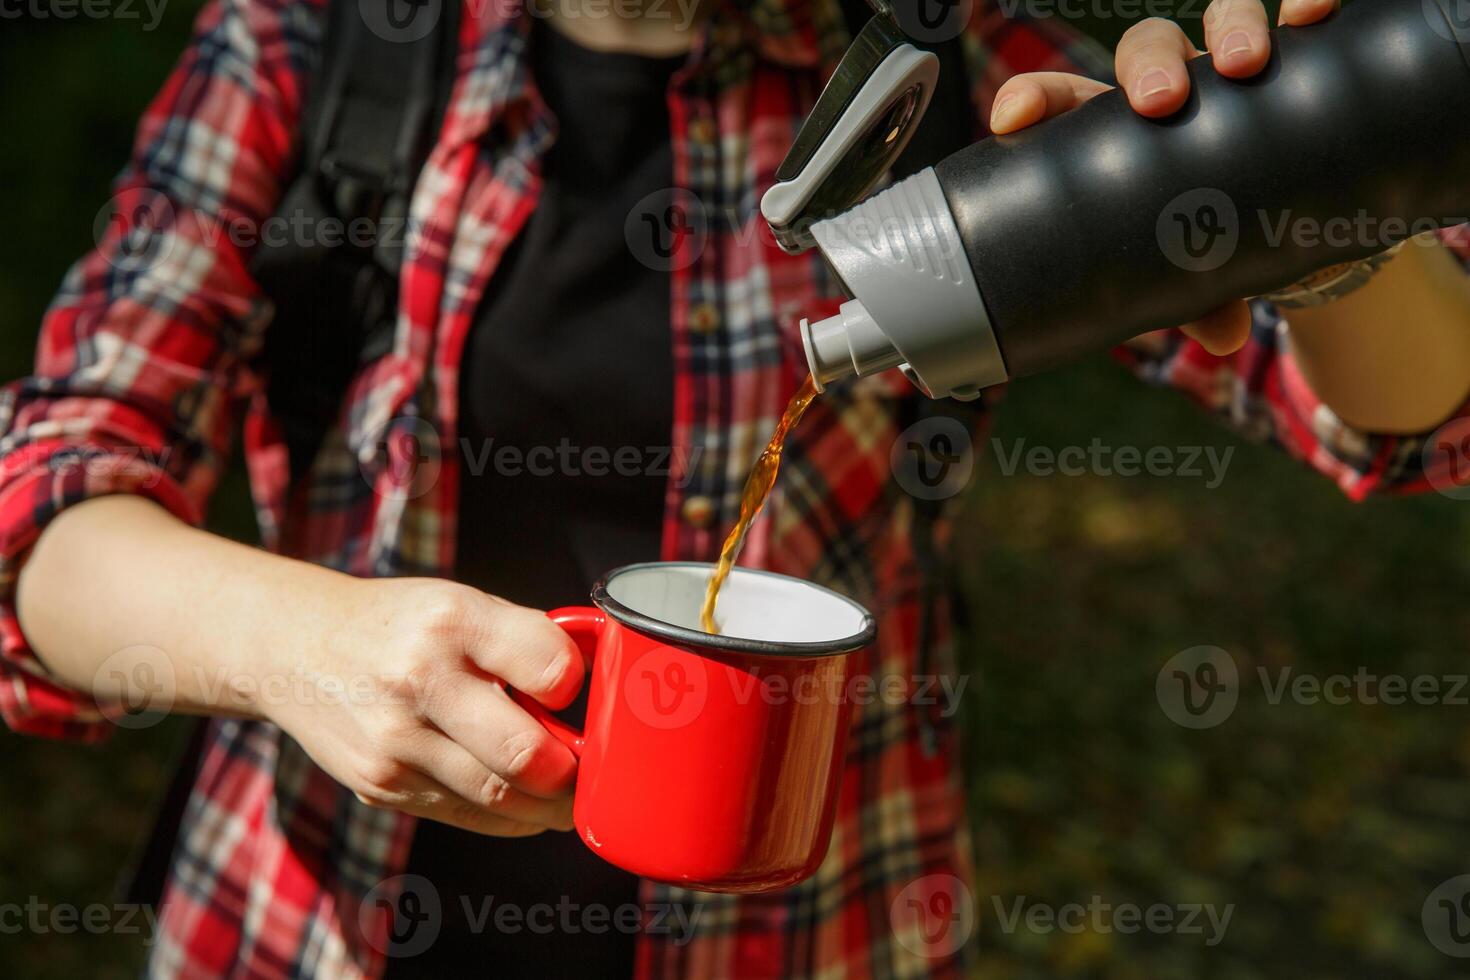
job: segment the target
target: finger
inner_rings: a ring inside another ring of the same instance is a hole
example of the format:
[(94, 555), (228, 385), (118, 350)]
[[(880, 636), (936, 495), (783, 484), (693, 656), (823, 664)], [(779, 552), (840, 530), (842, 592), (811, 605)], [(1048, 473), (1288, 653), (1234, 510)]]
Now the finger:
[(520, 821), (500, 815), (461, 797), (436, 780), (405, 766), (392, 781), (392, 786), (354, 792), (359, 801), (374, 808), (394, 810), (458, 827), (471, 832), (498, 837), (520, 837), (533, 836), (549, 829), (547, 824)]
[(517, 789), (544, 799), (558, 799), (570, 793), (578, 763), (570, 750), (513, 701), (502, 687), (486, 679), (467, 677), (463, 683), (444, 686), (426, 705), (425, 718), (489, 770)]
[(1305, 26), (1319, 22), (1340, 8), (1340, 0), (1283, 0), (1278, 19), (1278, 25)]
[(1271, 53), (1268, 15), (1261, 0), (1214, 0), (1206, 11), (1204, 19), (1206, 46), (1211, 53), (1214, 66), (1221, 75), (1232, 78), (1245, 78), (1257, 75), (1265, 66)]
[(1151, 18), (1134, 25), (1124, 36), (1116, 52), (1115, 70), (1120, 83), (1126, 91), (1131, 105), (1141, 115), (1152, 118), (1170, 115), (1182, 107), (1190, 92), (1190, 81), (1184, 62), (1199, 54), (1181, 28), (1173, 22), (1160, 18)]
[[(426, 777), (445, 788), (453, 796), (444, 802), (452, 808), (461, 804), (471, 810), (489, 813), (514, 823), (566, 830), (572, 829), (572, 796), (568, 794), (555, 799), (547, 799), (529, 794), (513, 786), (501, 776), (491, 771), (463, 747), (441, 734), (433, 733), (407, 754), (406, 761)], [(475, 814), (468, 812), (463, 816), (467, 819)]]
[(990, 127), (993, 134), (1001, 135), (1014, 132), (1075, 108), (1096, 96), (1110, 90), (1111, 86), (1083, 76), (1058, 72), (1041, 72), (1018, 75), (1008, 80), (997, 93), (992, 109)]
[(1181, 329), (1184, 333), (1197, 341), (1212, 355), (1223, 356), (1234, 353), (1242, 348), (1250, 337), (1251, 317), (1249, 305), (1246, 301), (1236, 301), (1220, 308)]
[(581, 687), (585, 670), (582, 656), (569, 635), (541, 612), (485, 595), (483, 607), (475, 611), (474, 622), (468, 624), (465, 641), (466, 653), (480, 669), (553, 709), (563, 708), (572, 701)]

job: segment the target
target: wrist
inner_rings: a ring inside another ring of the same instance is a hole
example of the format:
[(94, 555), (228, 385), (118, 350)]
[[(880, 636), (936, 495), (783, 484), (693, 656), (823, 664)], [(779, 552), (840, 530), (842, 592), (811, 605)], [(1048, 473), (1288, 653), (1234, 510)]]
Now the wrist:
[(258, 553), (263, 566), (249, 573), (256, 581), (237, 605), (233, 625), (214, 647), (219, 651), (218, 671), (223, 682), (212, 685), (228, 702), (214, 706), (222, 713), (247, 715), (281, 724), (295, 709), (318, 701), (323, 680), (337, 669), (332, 662), (355, 645), (352, 635), (353, 610), (366, 583), (362, 580), (299, 560)]
[(1365, 286), (1386, 266), (1398, 256), (1406, 242), (1402, 241), (1385, 251), (1370, 257), (1325, 268), (1284, 289), (1265, 294), (1261, 298), (1273, 303), (1281, 309), (1294, 310), (1327, 305), (1354, 293)]

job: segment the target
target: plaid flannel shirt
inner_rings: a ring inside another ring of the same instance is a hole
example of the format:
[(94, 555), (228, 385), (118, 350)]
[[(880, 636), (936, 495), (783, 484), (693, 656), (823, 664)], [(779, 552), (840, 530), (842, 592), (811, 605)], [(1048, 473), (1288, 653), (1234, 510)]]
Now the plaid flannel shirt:
[[(192, 44), (141, 120), (134, 155), (116, 186), (120, 213), (163, 200), (168, 219), (148, 229), (118, 222), (70, 272), (43, 325), (34, 374), (0, 392), (0, 713), (16, 732), (96, 740), (111, 728), (90, 698), (50, 679), (20, 632), (13, 593), (21, 561), (49, 520), (73, 503), (104, 493), (142, 493), (190, 523), (200, 521), (239, 422), (265, 547), (364, 576), (446, 575), (452, 567), (456, 506), (457, 365), (478, 299), (538, 197), (538, 160), (554, 133), (523, 60), (526, 20), (517, 3), (468, 3), (452, 105), (412, 202), (421, 238), (405, 265), (394, 347), (361, 370), (309, 478), (289, 487), (286, 453), (250, 362), (272, 317), (247, 269), (248, 251), (217, 231), (228, 221), (262, 222), (273, 210), (293, 167), (303, 90), (319, 54), (322, 0), (214, 0), (201, 15)], [(711, 559), (732, 522), (747, 469), (805, 370), (796, 328), (800, 316), (829, 316), (843, 297), (818, 255), (786, 256), (762, 230), (756, 204), (848, 40), (832, 0), (732, 0), (718, 9), (670, 94), (676, 185), (699, 200), (710, 219), (708, 241), (693, 264), (671, 272), (675, 399), (673, 445), (692, 468), (671, 477), (662, 540), (666, 559)], [(415, 821), (361, 804), (269, 723), (214, 720), (175, 851), (150, 973), (157, 976), (379, 976), (392, 946), (377, 899), (396, 897)], [(784, 892), (755, 896), (701, 894), (645, 882), (644, 903), (697, 903), (700, 915), (687, 943), (648, 930), (638, 941), (639, 976), (915, 976), (957, 974), (967, 930), (924, 920), (925, 908), (964, 920), (970, 864), (955, 739), (911, 703), (880, 699), (857, 708), (831, 851), (815, 877)], [(916, 681), (921, 581), (912, 534), (913, 505), (892, 480), (887, 455), (917, 401), (903, 381), (883, 376), (832, 389), (795, 435), (777, 494), (750, 536), (742, 561), (818, 581), (860, 599), (879, 619), (879, 639), (860, 669), (906, 686)], [(1256, 336), (1242, 353), (1218, 359), (1176, 333), (1131, 359), (1147, 377), (1175, 384), (1332, 476), (1351, 496), (1422, 485), (1421, 440), (1352, 433), (1317, 401), (1276, 341), (1278, 317), (1258, 303)], [(1106, 59), (1057, 22), (1010, 19), (981, 0), (964, 39), (979, 136), (996, 88), (1017, 71), (1107, 72)], [(934, 666), (950, 664), (942, 621)], [(993, 401), (973, 407), (981, 427)]]

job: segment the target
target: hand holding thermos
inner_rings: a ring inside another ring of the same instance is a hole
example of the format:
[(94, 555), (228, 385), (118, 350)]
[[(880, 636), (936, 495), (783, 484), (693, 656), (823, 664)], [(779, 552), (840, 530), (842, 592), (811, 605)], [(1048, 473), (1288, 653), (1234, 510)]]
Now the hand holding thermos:
[[(815, 113), (809, 127), (826, 126), (826, 142), (805, 131), (762, 207), (788, 249), (817, 244), (855, 298), (836, 316), (801, 328), (809, 363), (819, 383), (898, 367), (931, 396), (974, 397), (985, 387), (1054, 366), (1153, 330), (1184, 325), (1213, 351), (1240, 345), (1247, 325), (1241, 299), (1279, 291), (1324, 268), (1368, 260), (1417, 233), (1464, 223), (1470, 207), (1470, 24), (1452, 0), (1358, 0), (1337, 13), (1329, 0), (1289, 0), (1274, 36), (1257, 0), (1213, 3), (1205, 27), (1212, 54), (1200, 58), (1178, 25), (1154, 19), (1134, 27), (1117, 54), (1120, 91), (1070, 74), (1032, 74), (1009, 81), (994, 100), (993, 127), (998, 133), (832, 217), (833, 187), (856, 186), (851, 171), (885, 163), (862, 138), (846, 157), (844, 124), (893, 125), (886, 101), (933, 89), (936, 67), (896, 38), (859, 93), (847, 92), (844, 114)], [(910, 132), (927, 100), (919, 97), (900, 118)]]

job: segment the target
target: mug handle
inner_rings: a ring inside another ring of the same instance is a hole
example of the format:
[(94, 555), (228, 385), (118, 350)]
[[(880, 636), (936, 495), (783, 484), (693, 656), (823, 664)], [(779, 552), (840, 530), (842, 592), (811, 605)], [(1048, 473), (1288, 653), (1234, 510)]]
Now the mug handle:
[[(593, 607), (564, 607), (549, 611), (546, 615), (569, 635), (578, 648), (588, 669), (588, 677), (584, 683), (590, 683), (590, 671), (598, 641), (606, 624), (606, 616), (601, 610)], [(585, 742), (584, 732), (559, 719), (533, 698), (516, 689), (510, 689), (512, 698), (576, 756), (580, 758)]]

